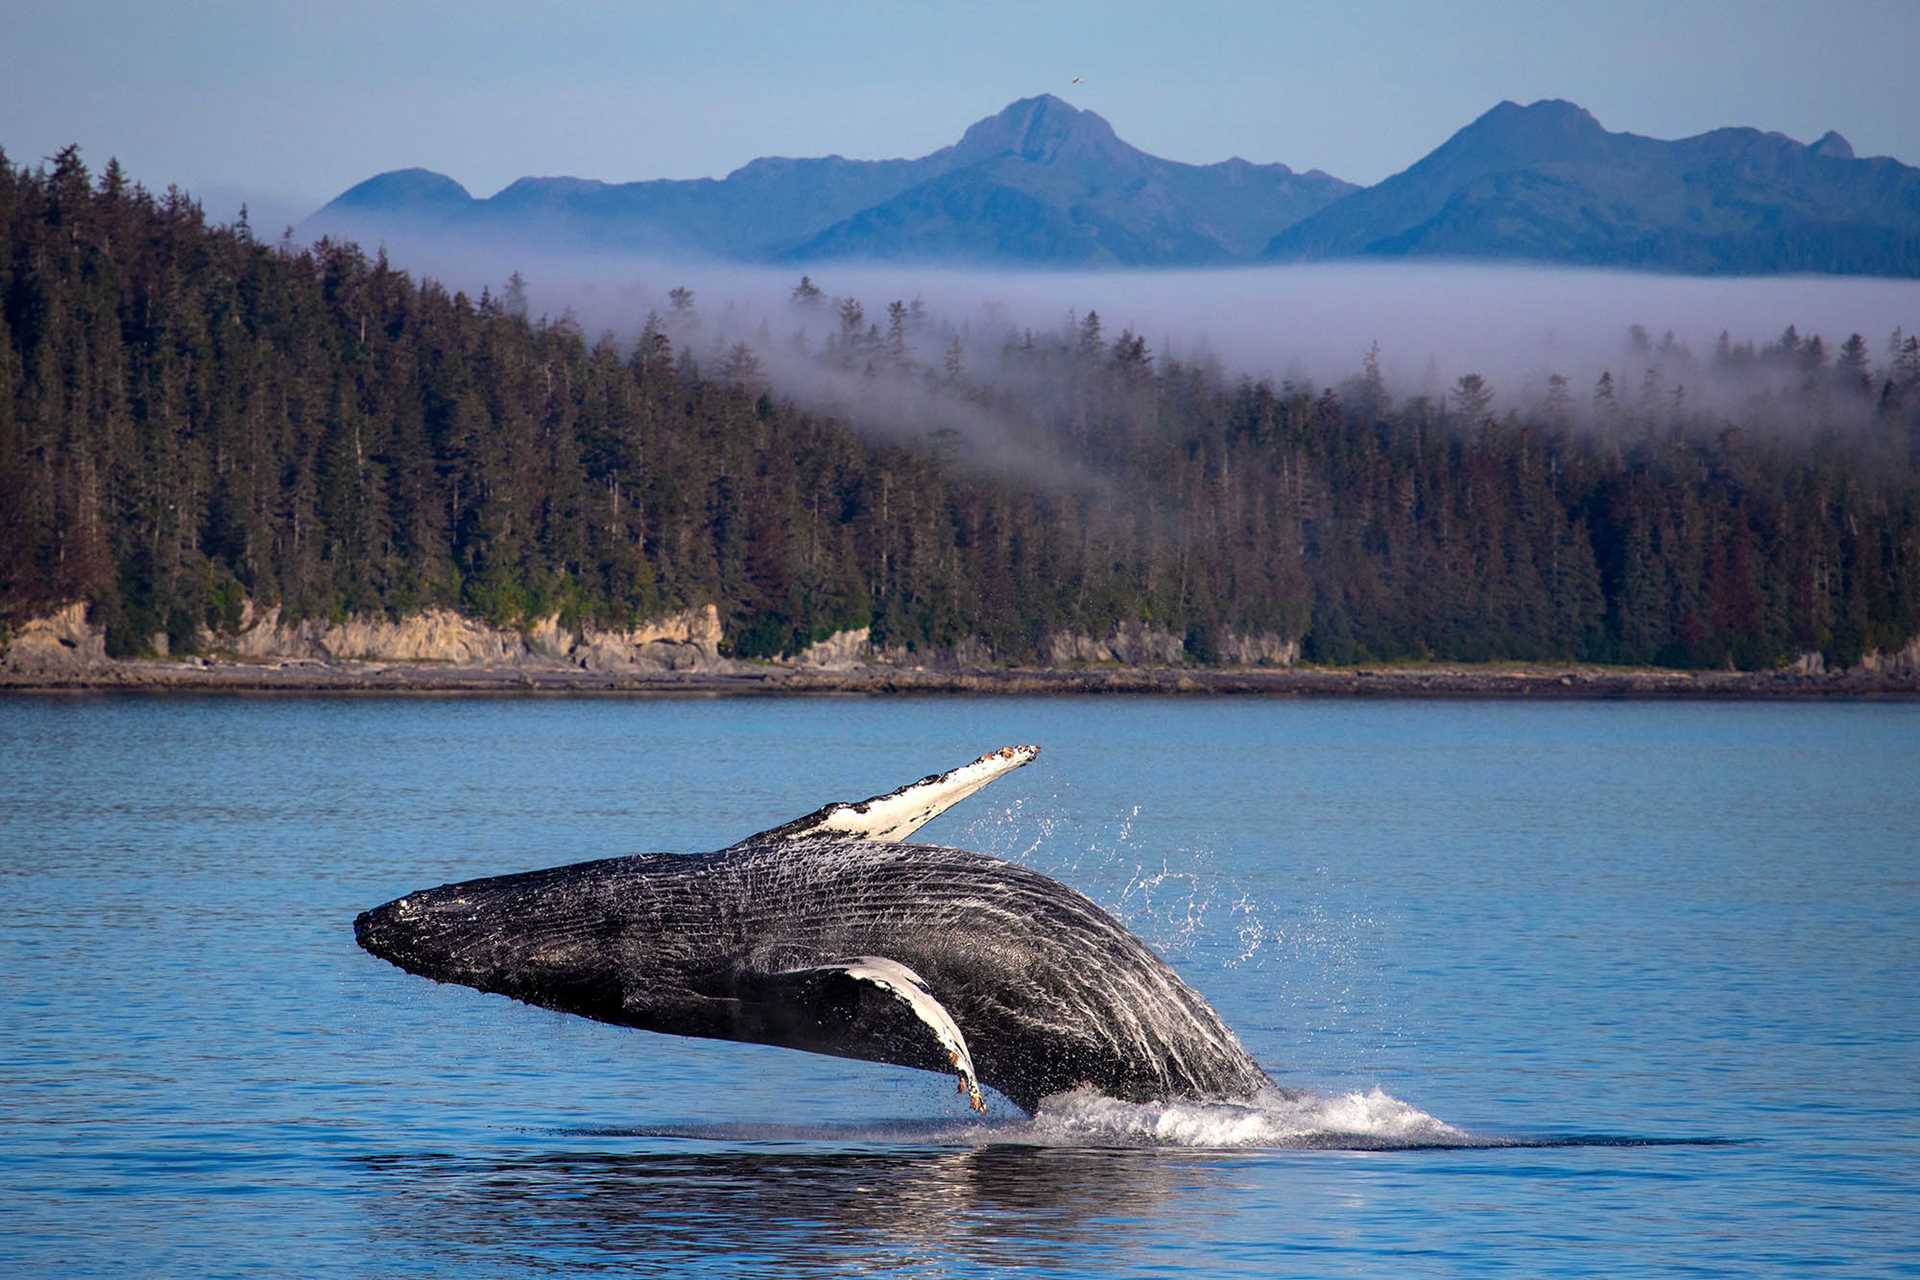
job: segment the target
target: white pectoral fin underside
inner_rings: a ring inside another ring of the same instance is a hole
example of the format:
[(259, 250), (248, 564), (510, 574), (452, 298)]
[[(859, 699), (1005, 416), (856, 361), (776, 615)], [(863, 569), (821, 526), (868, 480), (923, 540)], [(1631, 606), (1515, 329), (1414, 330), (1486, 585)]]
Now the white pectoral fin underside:
[(801, 818), (747, 838), (742, 844), (781, 840), (840, 839), (879, 842), (903, 842), (926, 823), (996, 779), (1032, 761), (1040, 751), (1036, 745), (1005, 746), (963, 766), (858, 803), (833, 803)]
[(958, 1076), (959, 1088), (974, 1109), (984, 1114), (985, 1107), (971, 1054), (959, 1026), (919, 975), (905, 965), (885, 957), (860, 956), (772, 975), (772, 980), (816, 993), (823, 987), (849, 987), (869, 997), (863, 1003), (880, 1006), (861, 1013), (846, 1030), (885, 1042), (868, 1046), (872, 1051), (855, 1055), (907, 1065), (930, 1066), (941, 1059)]

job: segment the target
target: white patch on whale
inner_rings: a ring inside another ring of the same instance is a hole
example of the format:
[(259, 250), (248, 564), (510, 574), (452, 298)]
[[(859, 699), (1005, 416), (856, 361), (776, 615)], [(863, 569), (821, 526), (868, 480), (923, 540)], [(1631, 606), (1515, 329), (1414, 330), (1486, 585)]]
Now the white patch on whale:
[(934, 997), (921, 977), (905, 965), (884, 957), (860, 956), (844, 962), (794, 972), (836, 971), (879, 988), (906, 1004), (920, 1021), (932, 1031), (938, 1042), (949, 1054), (953, 1067), (960, 1078), (960, 1092), (966, 1095), (973, 1109), (984, 1114), (985, 1108), (972, 1057), (962, 1032), (945, 1007)]
[(740, 844), (774, 840), (847, 839), (884, 843), (900, 843), (934, 818), (1003, 775), (1032, 761), (1040, 752), (1036, 745), (1003, 746), (951, 771), (927, 777), (889, 793), (855, 803), (835, 803), (776, 828), (753, 835)]

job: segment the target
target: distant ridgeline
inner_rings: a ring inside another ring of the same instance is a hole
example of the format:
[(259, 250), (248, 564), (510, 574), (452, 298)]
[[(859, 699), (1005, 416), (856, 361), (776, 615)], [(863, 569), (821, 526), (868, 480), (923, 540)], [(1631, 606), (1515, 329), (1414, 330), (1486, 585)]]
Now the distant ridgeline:
[(1084, 267), (1216, 264), (1254, 258), (1276, 233), (1357, 188), (1327, 174), (1240, 159), (1199, 166), (1158, 158), (1124, 143), (1103, 118), (1047, 94), (1018, 101), (967, 129), (959, 142), (917, 159), (759, 158), (721, 179), (607, 182), (571, 177), (526, 177), (486, 199), (476, 199), (453, 179), (421, 168), (383, 173), (353, 187), (310, 218), (301, 233), (398, 242), (494, 246), (539, 243), (548, 248), (765, 262), (845, 260), (1024, 263)]
[(1724, 128), (1674, 141), (1606, 131), (1591, 114), (1570, 102), (1549, 100), (1525, 106), (1503, 101), (1407, 170), (1303, 218), (1275, 236), (1263, 256), (1270, 260), (1427, 257), (1513, 260), (1711, 274), (1821, 273), (1920, 276), (1920, 170), (1886, 157), (1857, 158), (1845, 138), (1832, 131), (1811, 145), (1751, 128)]
[(1085, 267), (1195, 266), (1264, 260), (1447, 258), (1589, 265), (1696, 273), (1920, 275), (1920, 170), (1886, 157), (1860, 158), (1837, 132), (1810, 144), (1749, 128), (1725, 128), (1671, 142), (1608, 130), (1571, 102), (1500, 103), (1406, 170), (1364, 190), (1321, 172), (1239, 160), (1191, 166), (1130, 147), (1100, 116), (1044, 94), (1019, 101), (970, 127), (956, 144), (916, 159), (762, 158), (720, 179), (605, 182), (569, 177), (524, 177), (489, 198), (476, 198), (451, 178), (419, 168), (377, 175), (343, 193), (307, 221), (302, 236), (343, 235), (371, 243), (490, 246), (537, 243), (549, 249), (687, 255), (756, 262), (862, 261)]
[[(245, 599), (292, 619), (408, 614), (443, 605), (499, 623), (621, 624), (715, 601), (734, 653), (772, 656), (865, 625), (880, 646), (1016, 662), (1046, 657), (1061, 634), (1101, 638), (1146, 624), (1176, 638), (1184, 661), (1234, 657), (1233, 636), (1300, 640), (1309, 659), (1504, 658), (1768, 666), (1813, 649), (1844, 665), (1920, 634), (1920, 342), (1828, 344), (1791, 333), (1763, 350), (1653, 351), (1640, 385), (1549, 386), (1540, 402), (1494, 417), (1492, 389), (1470, 374), (1445, 394), (1392, 403), (1373, 363), (1334, 390), (1272, 385), (1161, 357), (1088, 315), (1055, 333), (1012, 335), (976, 357), (913, 306), (867, 320), (858, 302), (795, 290), (832, 336), (794, 359), (881, 396), (896, 387), (1000, 426), (991, 439), (909, 418), (884, 438), (785, 399), (744, 342), (711, 353), (691, 296), (632, 345), (589, 341), (569, 323), (530, 323), (513, 295), (469, 301), (337, 243), (299, 250), (257, 244), (245, 227), (211, 228), (184, 195), (149, 196), (110, 167), (96, 183), (71, 149), (39, 172), (0, 163), (0, 612), (11, 622), (84, 598), (118, 653), (141, 650), (160, 631), (188, 650), (204, 626), (232, 628)], [(1769, 375), (1744, 419), (1698, 409), (1671, 389), (1682, 362), (1698, 377), (1743, 366)]]

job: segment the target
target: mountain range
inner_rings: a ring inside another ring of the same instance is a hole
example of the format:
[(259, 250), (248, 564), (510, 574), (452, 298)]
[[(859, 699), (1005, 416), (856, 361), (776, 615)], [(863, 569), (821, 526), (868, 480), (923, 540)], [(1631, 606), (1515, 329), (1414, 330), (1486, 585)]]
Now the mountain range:
[(1155, 157), (1125, 143), (1101, 116), (1043, 94), (1020, 100), (968, 128), (957, 143), (916, 159), (761, 158), (720, 178), (613, 183), (570, 177), (522, 178), (490, 198), (478, 199), (453, 179), (421, 168), (383, 173), (346, 191), (310, 218), (301, 231), (376, 240), (416, 236), (794, 264), (839, 260), (1072, 268), (1211, 266), (1241, 262), (1418, 257), (1511, 260), (1707, 273), (1817, 272), (1920, 277), (1920, 170), (1887, 158), (1860, 159), (1837, 132), (1808, 146), (1776, 133), (1729, 127), (1673, 142), (1609, 131), (1571, 102), (1500, 103), (1402, 173), (1364, 189), (1324, 173), (1236, 159), (1199, 166)]

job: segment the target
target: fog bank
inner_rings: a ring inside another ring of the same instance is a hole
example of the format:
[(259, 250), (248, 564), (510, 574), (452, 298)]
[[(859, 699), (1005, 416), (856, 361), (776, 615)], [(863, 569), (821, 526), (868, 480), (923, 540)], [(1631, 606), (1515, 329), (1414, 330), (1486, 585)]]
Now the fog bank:
[[(558, 254), (525, 247), (421, 241), (384, 244), (396, 265), (473, 294), (502, 295), (513, 272), (524, 281), (514, 300), (533, 318), (576, 323), (588, 339), (632, 343), (654, 315), (682, 353), (714, 371), (743, 343), (775, 390), (864, 422), (915, 433), (953, 426), (980, 443), (1008, 436), (978, 413), (937, 397), (881, 391), (872, 381), (833, 375), (817, 357), (843, 330), (842, 302), (856, 302), (874, 336), (887, 329), (890, 302), (914, 303), (915, 323), (890, 368), (937, 372), (955, 349), (972, 377), (996, 382), (1005, 350), (1034, 336), (1060, 338), (1095, 311), (1108, 342), (1129, 331), (1143, 340), (1159, 370), (1175, 360), (1215, 362), (1227, 373), (1315, 387), (1335, 386), (1357, 374), (1377, 342), (1377, 366), (1391, 395), (1443, 398), (1466, 373), (1486, 379), (1495, 414), (1540, 406), (1556, 373), (1578, 411), (1604, 372), (1622, 397), (1658, 394), (1696, 409), (1747, 417), (1754, 397), (1782, 390), (1800, 375), (1781, 361), (1712, 361), (1719, 341), (1763, 352), (1791, 326), (1803, 340), (1819, 334), (1829, 363), (1850, 334), (1862, 334), (1876, 387), (1895, 360), (1890, 335), (1920, 331), (1920, 281), (1857, 277), (1714, 277), (1484, 264), (1347, 263), (1167, 272), (1009, 272), (860, 264), (778, 269), (631, 256)], [(819, 291), (814, 306), (796, 306), (795, 291), (804, 274)], [(863, 358), (839, 361), (841, 375), (862, 373)]]
[[(1435, 373), (1447, 382), (1474, 371), (1498, 383), (1548, 371), (1576, 378), (1618, 366), (1626, 333), (1637, 323), (1657, 342), (1670, 331), (1678, 342), (1705, 356), (1723, 331), (1735, 342), (1771, 342), (1789, 325), (1824, 337), (1830, 351), (1858, 331), (1878, 356), (1893, 328), (1920, 329), (1920, 281), (1856, 277), (1703, 277), (1477, 264), (1367, 264), (1297, 265), (1200, 271), (1095, 273), (962, 271), (867, 264), (804, 268), (828, 301), (855, 297), (873, 319), (893, 300), (921, 299), (927, 310), (978, 342), (1000, 342), (1026, 328), (1044, 331), (1096, 309), (1109, 335), (1131, 328), (1161, 355), (1211, 354), (1239, 373), (1327, 382), (1351, 375), (1372, 343), (1379, 342), (1381, 369), (1397, 392), (1412, 392)], [(533, 316), (574, 317), (589, 336), (636, 334), (649, 310), (666, 313), (671, 288), (692, 289), (700, 315), (748, 339), (763, 319), (777, 338), (792, 328), (790, 298), (803, 271), (612, 256), (587, 258), (494, 250), (482, 255), (423, 244), (390, 246), (395, 264), (476, 294), (521, 272)]]

